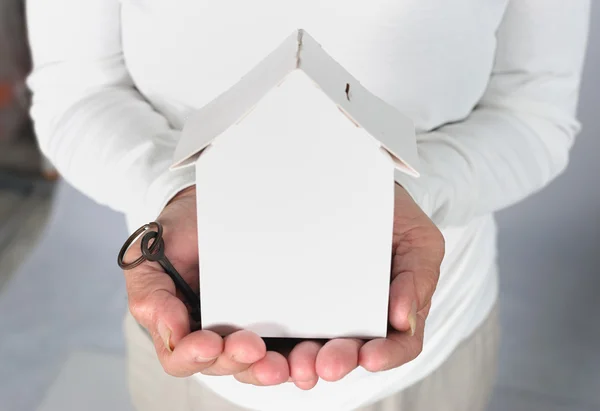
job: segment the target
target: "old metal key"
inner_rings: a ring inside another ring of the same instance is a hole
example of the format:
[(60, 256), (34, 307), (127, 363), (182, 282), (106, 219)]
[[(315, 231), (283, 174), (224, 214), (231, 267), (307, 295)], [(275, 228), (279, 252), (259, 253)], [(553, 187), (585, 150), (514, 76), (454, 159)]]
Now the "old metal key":
[[(144, 261), (149, 261), (158, 262), (173, 281), (176, 287), (182, 294), (186, 303), (190, 309), (190, 315), (194, 321), (200, 322), (200, 300), (198, 296), (185, 280), (181, 276), (165, 255), (165, 245), (162, 236), (162, 226), (156, 222), (145, 225), (132, 234), (119, 253), (118, 262), (120, 267), (125, 270), (134, 268)], [(141, 242), (141, 248), (142, 256), (133, 262), (128, 264), (123, 262), (124, 255), (130, 245), (145, 231), (147, 231), (143, 236)], [(152, 225), (157, 227), (157, 231), (149, 231)]]

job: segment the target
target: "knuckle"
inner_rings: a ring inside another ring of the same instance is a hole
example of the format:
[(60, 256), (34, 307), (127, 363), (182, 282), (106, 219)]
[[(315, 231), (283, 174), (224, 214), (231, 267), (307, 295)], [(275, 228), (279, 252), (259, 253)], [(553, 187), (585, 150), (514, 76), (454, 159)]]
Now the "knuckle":
[(418, 300), (417, 302), (420, 307), (427, 307), (431, 302), (432, 298), (437, 286), (437, 282), (432, 280), (427, 280), (422, 286), (422, 287), (418, 292), (417, 296)]
[(440, 249), (445, 249), (445, 238), (441, 232), (442, 231), (437, 230), (436, 237), (436, 241)]
[(167, 361), (161, 361), (161, 364), (163, 369), (165, 373), (171, 376), (175, 376), (176, 373), (172, 365)]
[(417, 358), (421, 353), (423, 349), (423, 338), (420, 336), (416, 336), (416, 335), (412, 338), (414, 338), (412, 345), (411, 343), (411, 348), (409, 351), (409, 361), (411, 361)]
[(246, 373), (238, 373), (233, 375), (233, 377), (239, 382), (248, 385), (255, 385), (255, 382), (250, 379)]
[(163, 298), (160, 298), (159, 293), (160, 290), (156, 290), (141, 298), (130, 298), (129, 303), (129, 309), (133, 317), (144, 326), (148, 326), (156, 322), (158, 314), (165, 311), (164, 307), (166, 303)]
[(433, 249), (436, 253), (438, 255), (442, 258), (443, 258), (445, 251), (445, 239), (443, 235), (440, 230), (436, 227), (430, 234), (431, 238), (431, 244)]
[(129, 309), (133, 317), (139, 322), (143, 325), (147, 325), (150, 321), (149, 320), (153, 317), (153, 313), (154, 309), (147, 299), (140, 300), (130, 300), (129, 305)]
[(208, 376), (218, 376), (231, 375), (230, 373), (226, 373), (224, 370), (219, 367), (215, 366), (211, 366), (204, 369), (199, 372), (202, 374)]
[(179, 370), (175, 367), (168, 361), (165, 361), (161, 362), (164, 372), (169, 375), (175, 377), (181, 377), (183, 376)]
[(172, 377), (181, 378), (188, 377), (194, 373), (187, 371), (180, 366), (176, 365), (168, 356), (161, 355), (157, 349), (157, 353), (159, 356), (160, 362), (164, 372)]
[(424, 301), (420, 302), (424, 305), (430, 302), (429, 301), (429, 300), (435, 291), (436, 290), (439, 276), (439, 271), (434, 271), (431, 276), (427, 276), (425, 279), (425, 284), (424, 289), (425, 295), (429, 297), (426, 302)]

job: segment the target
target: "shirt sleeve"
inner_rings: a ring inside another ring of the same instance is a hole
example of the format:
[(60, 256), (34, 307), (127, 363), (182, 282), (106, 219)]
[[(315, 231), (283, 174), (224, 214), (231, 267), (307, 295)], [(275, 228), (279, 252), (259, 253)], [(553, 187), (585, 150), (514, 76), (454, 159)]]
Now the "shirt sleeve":
[(168, 171), (180, 132), (171, 127), (165, 117), (155, 111), (136, 89), (125, 64), (121, 45), (120, 0), (27, 0), (28, 29), (34, 68), (27, 81), (33, 95), (31, 112), (40, 148), (65, 179), (82, 192), (100, 203), (127, 214), (132, 225), (139, 225), (155, 219), (167, 202), (180, 190), (194, 184), (194, 168)]
[(582, 67), (587, 43), (590, 0), (510, 0), (497, 33), (497, 47), (495, 63), (486, 92), (470, 116), (461, 122), (446, 125), (417, 137), (419, 154), (421, 159), (421, 178), (415, 179), (397, 173), (396, 178), (438, 226), (464, 225), (475, 217), (502, 209), (541, 189), (566, 168), (569, 151), (580, 128), (576, 113)]

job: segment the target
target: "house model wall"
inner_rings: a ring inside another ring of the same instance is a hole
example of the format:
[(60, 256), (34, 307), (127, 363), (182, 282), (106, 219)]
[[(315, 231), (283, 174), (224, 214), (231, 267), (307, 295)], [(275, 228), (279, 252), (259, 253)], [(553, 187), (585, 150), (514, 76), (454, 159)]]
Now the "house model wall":
[(264, 337), (328, 338), (341, 337), (380, 337), (386, 334), (391, 255), (395, 167), (416, 177), (417, 155), (414, 128), (411, 121), (368, 91), (302, 30), (298, 30), (237, 83), (188, 119), (175, 155), (174, 167), (196, 166), (202, 326), (225, 335), (237, 329), (249, 329)]

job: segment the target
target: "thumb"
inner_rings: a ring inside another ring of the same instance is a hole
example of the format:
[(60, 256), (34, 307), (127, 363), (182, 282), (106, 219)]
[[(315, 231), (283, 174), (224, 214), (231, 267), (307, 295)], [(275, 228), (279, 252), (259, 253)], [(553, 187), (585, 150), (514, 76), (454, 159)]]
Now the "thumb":
[(417, 321), (417, 314), (429, 306), (439, 278), (440, 268), (444, 253), (444, 245), (443, 238), (436, 228), (423, 227), (404, 234), (394, 254), (392, 264), (392, 280), (390, 287), (389, 322), (396, 329), (400, 331), (409, 331), (414, 334)]
[(156, 263), (147, 262), (129, 271), (125, 271), (125, 275), (129, 309), (134, 318), (145, 328), (150, 332), (157, 346), (157, 350), (162, 349), (171, 352), (182, 338), (190, 333), (190, 326), (188, 310), (184, 303), (177, 297), (174, 283), (160, 268)]

